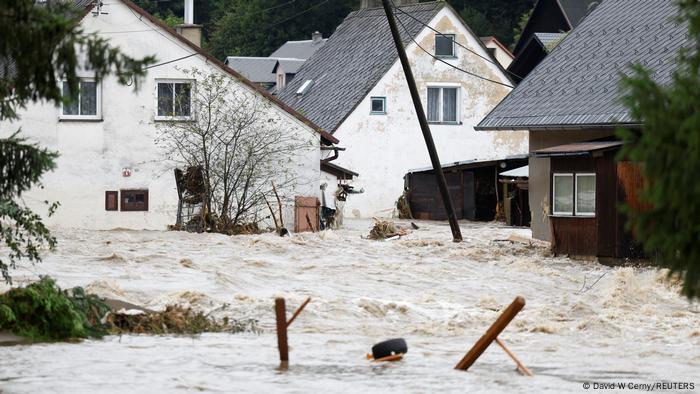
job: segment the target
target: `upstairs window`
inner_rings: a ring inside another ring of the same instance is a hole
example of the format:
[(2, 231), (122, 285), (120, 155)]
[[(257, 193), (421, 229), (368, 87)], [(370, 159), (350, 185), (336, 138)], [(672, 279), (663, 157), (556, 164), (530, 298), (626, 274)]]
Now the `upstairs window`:
[(386, 98), (384, 97), (371, 97), (371, 112), (369, 113), (376, 115), (382, 115), (386, 114)]
[(157, 84), (157, 113), (156, 120), (172, 120), (174, 119), (187, 120), (191, 119), (191, 90), (192, 83), (189, 81), (159, 81)]
[(455, 47), (454, 43), (455, 35), (451, 34), (436, 34), (435, 39), (435, 52), (436, 56), (441, 57), (455, 57)]
[(428, 87), (428, 121), (432, 123), (454, 124), (458, 124), (458, 114), (459, 88), (455, 87)]
[(64, 100), (71, 100), (68, 102), (64, 102), (62, 105), (61, 119), (76, 120), (93, 120), (100, 119), (101, 114), (100, 106), (101, 108), (99, 85), (97, 82), (91, 79), (80, 79), (79, 86), (78, 96), (72, 99), (71, 98), (68, 82), (64, 81), (62, 87), (62, 92)]

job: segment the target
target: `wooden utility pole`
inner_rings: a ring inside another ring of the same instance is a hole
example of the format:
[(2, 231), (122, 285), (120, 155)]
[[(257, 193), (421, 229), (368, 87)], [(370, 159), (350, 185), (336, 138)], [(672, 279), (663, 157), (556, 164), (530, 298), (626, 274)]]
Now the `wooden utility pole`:
[(453, 204), (448, 189), (447, 184), (429, 126), (427, 118), (425, 114), (413, 73), (405, 51), (391, 7), (388, 0), (382, 0), (383, 5), (395, 44), (402, 64), (419, 122), (436, 176), (439, 188), (451, 228), (454, 242), (462, 242), (462, 237)]

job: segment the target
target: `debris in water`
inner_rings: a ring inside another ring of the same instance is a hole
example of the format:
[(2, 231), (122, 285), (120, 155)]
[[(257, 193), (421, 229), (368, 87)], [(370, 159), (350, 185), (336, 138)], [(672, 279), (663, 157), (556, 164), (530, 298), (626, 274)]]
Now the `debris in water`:
[(169, 305), (163, 312), (138, 313), (134, 314), (127, 311), (108, 314), (106, 322), (112, 326), (112, 332), (120, 334), (154, 334), (158, 335), (169, 334), (198, 334), (206, 332), (227, 332), (231, 333), (248, 332), (259, 332), (256, 320), (237, 321), (231, 321), (226, 317), (219, 321), (200, 312), (195, 312), (190, 308)]
[(192, 260), (188, 258), (184, 258), (180, 260), (180, 264), (184, 267), (189, 268), (193, 268), (194, 266), (194, 264)]
[(388, 240), (398, 236), (398, 237), (407, 235), (409, 233), (408, 230), (399, 228), (391, 221), (385, 221), (374, 218), (375, 224), (369, 234), (369, 239), (378, 240)]

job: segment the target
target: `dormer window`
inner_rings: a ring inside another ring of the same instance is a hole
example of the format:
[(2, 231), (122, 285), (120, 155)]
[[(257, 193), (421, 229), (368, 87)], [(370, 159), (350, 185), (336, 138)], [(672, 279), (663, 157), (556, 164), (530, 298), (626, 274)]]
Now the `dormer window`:
[(455, 52), (455, 47), (454, 43), (455, 35), (453, 34), (436, 34), (435, 39), (435, 52), (436, 56), (441, 57), (456, 57)]

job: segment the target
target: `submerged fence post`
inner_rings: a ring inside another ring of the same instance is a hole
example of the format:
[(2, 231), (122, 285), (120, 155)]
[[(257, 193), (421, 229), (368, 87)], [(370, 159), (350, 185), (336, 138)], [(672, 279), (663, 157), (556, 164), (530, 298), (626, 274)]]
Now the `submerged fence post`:
[(297, 309), (289, 320), (286, 319), (286, 304), (285, 299), (280, 297), (275, 299), (275, 305), (276, 321), (278, 344), (280, 355), (280, 359), (281, 363), (280, 368), (285, 369), (288, 367), (289, 356), (288, 355), (288, 343), (287, 330), (288, 328), (308, 304), (312, 300), (309, 296)]
[(286, 368), (288, 364), (288, 349), (287, 332), (286, 309), (285, 298), (275, 298), (275, 304), (276, 320), (277, 332), (278, 346), (280, 355), (281, 367)]
[(474, 345), (469, 351), (455, 367), (455, 369), (466, 371), (484, 352), (513, 319), (523, 308), (525, 305), (525, 301), (523, 297), (518, 296), (503, 312), (499, 317), (479, 340)]

